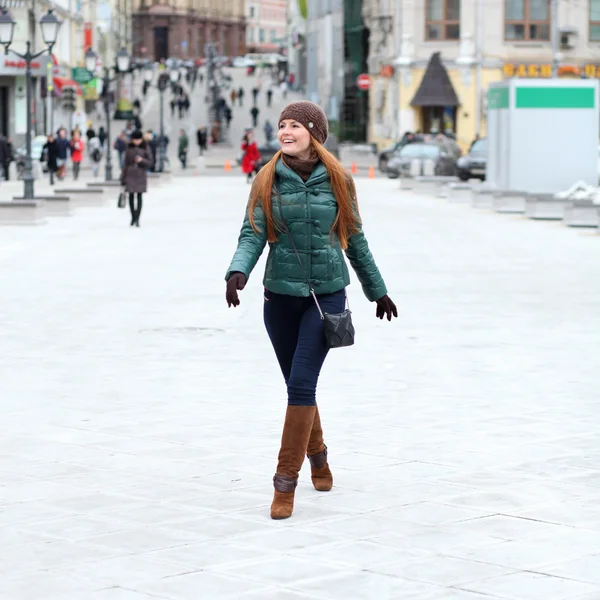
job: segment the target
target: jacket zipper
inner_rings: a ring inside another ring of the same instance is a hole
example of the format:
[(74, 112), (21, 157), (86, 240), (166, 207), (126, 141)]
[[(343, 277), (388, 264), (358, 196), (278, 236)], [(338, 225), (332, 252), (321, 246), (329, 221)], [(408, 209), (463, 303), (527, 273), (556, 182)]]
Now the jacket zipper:
[(313, 281), (312, 276), (312, 248), (311, 221), (312, 217), (310, 199), (310, 193), (307, 189), (306, 194), (307, 216), (306, 230), (308, 243), (307, 244), (308, 251), (306, 257), (308, 277), (312, 285)]

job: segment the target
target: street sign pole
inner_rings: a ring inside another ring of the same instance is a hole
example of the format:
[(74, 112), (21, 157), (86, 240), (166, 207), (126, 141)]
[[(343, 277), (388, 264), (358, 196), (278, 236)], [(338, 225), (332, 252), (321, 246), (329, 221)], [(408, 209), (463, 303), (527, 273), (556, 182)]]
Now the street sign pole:
[(52, 103), (53, 85), (53, 65), (51, 59), (47, 64), (47, 72), (46, 76), (47, 82), (46, 107), (47, 114), (46, 125), (47, 129), (45, 133), (53, 133), (53, 107)]

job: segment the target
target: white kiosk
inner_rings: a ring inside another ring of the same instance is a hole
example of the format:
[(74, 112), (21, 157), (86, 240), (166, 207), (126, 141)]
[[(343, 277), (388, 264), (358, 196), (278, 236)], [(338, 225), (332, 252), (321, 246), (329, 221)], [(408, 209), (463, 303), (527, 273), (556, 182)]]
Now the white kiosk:
[(507, 192), (514, 191), (533, 194), (553, 194), (569, 189), (576, 181), (582, 181), (590, 185), (598, 186), (599, 94), (598, 81), (565, 79), (537, 80), (512, 79), (503, 82), (492, 83), (488, 91), (488, 157), (486, 178), (491, 188)]

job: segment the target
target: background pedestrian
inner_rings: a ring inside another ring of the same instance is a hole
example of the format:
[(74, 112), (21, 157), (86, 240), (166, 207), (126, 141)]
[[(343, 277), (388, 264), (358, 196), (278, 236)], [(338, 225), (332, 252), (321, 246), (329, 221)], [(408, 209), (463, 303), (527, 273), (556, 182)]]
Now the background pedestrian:
[(254, 140), (254, 135), (252, 130), (247, 130), (242, 143), (241, 147), (243, 154), (241, 163), (241, 167), (244, 174), (246, 174), (248, 183), (252, 182), (252, 176), (258, 172), (257, 166), (260, 159), (260, 155), (257, 144)]
[[(142, 209), (143, 195), (147, 190), (147, 171), (151, 166), (152, 161), (149, 149), (146, 143), (143, 139), (143, 133), (139, 130), (135, 130), (132, 135), (130, 143), (125, 154), (124, 165), (120, 179), (121, 184), (125, 189), (129, 196), (129, 203), (131, 215), (131, 226), (140, 227), (139, 222)], [(137, 196), (137, 206), (135, 201)]]
[(83, 153), (85, 148), (85, 144), (81, 138), (79, 130), (75, 129), (72, 137), (70, 145), (71, 157), (73, 169), (73, 174), (74, 180), (78, 180), (79, 175), (81, 163), (83, 159)]
[(189, 147), (189, 142), (188, 137), (184, 129), (181, 128), (178, 143), (178, 156), (181, 163), (183, 169), (185, 169), (187, 165), (187, 155)]

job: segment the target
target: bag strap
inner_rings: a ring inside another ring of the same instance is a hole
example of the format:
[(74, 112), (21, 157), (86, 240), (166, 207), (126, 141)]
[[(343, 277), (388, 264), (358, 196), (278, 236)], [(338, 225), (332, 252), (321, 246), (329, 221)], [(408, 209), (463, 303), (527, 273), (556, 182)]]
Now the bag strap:
[(281, 200), (277, 184), (275, 184), (273, 189), (275, 193), (280, 217), (284, 228), (284, 232), (288, 235), (289, 239), (307, 283), (311, 294), (317, 307), (321, 320), (324, 320), (324, 316), (311, 283), (309, 279), (296, 246), (294, 240), (287, 223), (283, 215)]

